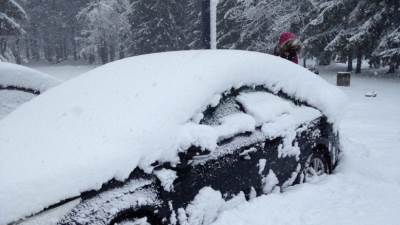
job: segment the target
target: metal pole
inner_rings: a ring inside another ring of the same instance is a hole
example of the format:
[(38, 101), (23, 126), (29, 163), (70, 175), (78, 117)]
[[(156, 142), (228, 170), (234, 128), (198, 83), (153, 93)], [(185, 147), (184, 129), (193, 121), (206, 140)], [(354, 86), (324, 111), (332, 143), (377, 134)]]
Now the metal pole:
[(220, 0), (210, 0), (210, 45), (211, 49), (217, 49), (217, 9), (218, 1)]

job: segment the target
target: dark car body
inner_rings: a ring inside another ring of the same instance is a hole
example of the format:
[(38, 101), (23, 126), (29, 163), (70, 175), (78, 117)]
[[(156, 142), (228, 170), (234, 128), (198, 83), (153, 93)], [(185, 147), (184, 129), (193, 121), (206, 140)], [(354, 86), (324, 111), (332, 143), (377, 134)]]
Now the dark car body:
[[(273, 170), (278, 181), (275, 191), (281, 191), (291, 185), (302, 183), (306, 180), (306, 168), (310, 167), (310, 160), (318, 156), (324, 164), (324, 173), (331, 173), (337, 164), (340, 152), (338, 136), (331, 124), (324, 115), (297, 127), (295, 140), (300, 150), (300, 156), (281, 156), (278, 151), (283, 142), (283, 137), (277, 137), (270, 139), (263, 136), (259, 126), (254, 132), (243, 132), (219, 141), (217, 150), (212, 152), (193, 146), (179, 154), (180, 163), (174, 166), (169, 163), (153, 163), (154, 169), (152, 175), (136, 167), (127, 180), (123, 182), (113, 180), (103, 185), (100, 190), (86, 192), (81, 195), (82, 201), (57, 224), (63, 225), (110, 224), (116, 224), (126, 221), (131, 221), (145, 217), (150, 224), (182, 224), (178, 214), (184, 214), (184, 210), (195, 198), (201, 189), (208, 187), (220, 192), (224, 200), (228, 200), (241, 193), (245, 195), (247, 199), (264, 194), (268, 194), (263, 187), (269, 172)], [(234, 98), (243, 91), (252, 92), (272, 92), (261, 85), (252, 87), (245, 86), (237, 89), (232, 89), (222, 94), (221, 105), (225, 99)], [(155, 174), (162, 170), (173, 171), (176, 175), (171, 190), (166, 190)], [(218, 106), (210, 106), (203, 112), (204, 116), (200, 123), (207, 123), (207, 120), (211, 120), (217, 110)], [(275, 94), (285, 100), (290, 101), (296, 105), (309, 107), (307, 103), (295, 100), (281, 91)], [(236, 102), (239, 111), (245, 112), (244, 107)]]

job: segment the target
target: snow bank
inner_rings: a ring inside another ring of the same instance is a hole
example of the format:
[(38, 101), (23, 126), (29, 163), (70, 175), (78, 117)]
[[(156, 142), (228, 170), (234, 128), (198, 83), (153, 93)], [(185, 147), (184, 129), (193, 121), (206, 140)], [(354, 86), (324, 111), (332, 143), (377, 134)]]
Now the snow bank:
[[(185, 211), (179, 209), (178, 216), (180, 224), (185, 225), (196, 225), (211, 224), (217, 217), (223, 207), (225, 203), (220, 192), (215, 190), (210, 187), (205, 187), (199, 191), (195, 198), (187, 207)], [(184, 211), (185, 215), (181, 215)]]
[(184, 209), (182, 208), (178, 209), (178, 213), (177, 220), (179, 220), (179, 224), (186, 225), (205, 225), (210, 224), (215, 221), (220, 213), (229, 210), (235, 209), (239, 205), (246, 202), (245, 196), (243, 192), (241, 192), (228, 201), (224, 200), (220, 191), (216, 191), (210, 187), (203, 187), (195, 197), (193, 201)]
[(263, 192), (267, 194), (267, 193), (271, 193), (275, 187), (279, 184), (279, 181), (275, 174), (273, 170), (270, 169), (268, 175), (262, 180), (263, 184)]
[(176, 161), (181, 139), (182, 130), (190, 119), (201, 111), (215, 96), (233, 87), (262, 84), (275, 91), (281, 90), (320, 109), (332, 121), (338, 121), (345, 97), (342, 92), (307, 70), (290, 62), (277, 57), (254, 52), (223, 50), (215, 51), (188, 51), (153, 54), (129, 58), (111, 63), (91, 71), (50, 90), (20, 107), (0, 122), (0, 224), (4, 224), (40, 210), (63, 199), (78, 195), (83, 191), (100, 188), (102, 184), (112, 178), (124, 180), (137, 165), (147, 171), (151, 171), (150, 164), (155, 161)]
[(0, 87), (6, 87), (11, 86), (31, 89), (36, 91), (43, 92), (54, 86), (59, 85), (60, 81), (44, 73), (22, 66), (10, 63), (0, 62)]

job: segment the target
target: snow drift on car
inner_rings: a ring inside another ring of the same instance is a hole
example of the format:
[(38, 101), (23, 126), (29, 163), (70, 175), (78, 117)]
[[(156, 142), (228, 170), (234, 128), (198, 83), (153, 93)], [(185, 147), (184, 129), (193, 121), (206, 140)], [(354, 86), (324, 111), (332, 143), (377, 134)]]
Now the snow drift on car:
[(193, 117), (204, 110), (217, 94), (234, 87), (261, 84), (275, 92), (281, 91), (318, 109), (332, 122), (340, 121), (340, 111), (345, 101), (345, 95), (338, 89), (304, 68), (274, 56), (253, 52), (225, 50), (215, 51), (186, 51), (152, 54), (129, 58), (111, 63), (98, 68), (56, 87), (27, 103), (0, 122), (0, 224), (4, 224), (39, 211), (50, 205), (71, 197), (77, 196), (84, 191), (100, 188), (102, 184), (113, 178), (124, 181), (136, 166), (150, 173), (152, 162), (178, 162), (177, 154), (187, 136), (182, 135), (182, 130)]

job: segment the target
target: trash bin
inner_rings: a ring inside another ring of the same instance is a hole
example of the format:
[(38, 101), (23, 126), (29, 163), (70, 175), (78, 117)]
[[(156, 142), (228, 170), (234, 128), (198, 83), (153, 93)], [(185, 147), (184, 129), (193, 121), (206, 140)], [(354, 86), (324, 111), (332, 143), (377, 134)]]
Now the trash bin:
[(351, 74), (350, 72), (338, 72), (337, 75), (337, 86), (350, 86)]

